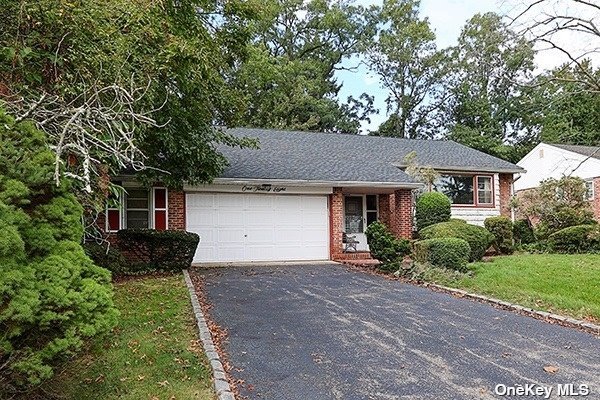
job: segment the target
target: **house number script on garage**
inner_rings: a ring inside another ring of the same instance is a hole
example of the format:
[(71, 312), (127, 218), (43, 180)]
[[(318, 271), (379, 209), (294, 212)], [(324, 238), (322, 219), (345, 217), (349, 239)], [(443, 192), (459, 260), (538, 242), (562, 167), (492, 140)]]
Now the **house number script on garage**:
[(277, 193), (286, 191), (286, 187), (275, 186), (269, 185), (244, 185), (242, 188), (242, 192), (270, 192)]

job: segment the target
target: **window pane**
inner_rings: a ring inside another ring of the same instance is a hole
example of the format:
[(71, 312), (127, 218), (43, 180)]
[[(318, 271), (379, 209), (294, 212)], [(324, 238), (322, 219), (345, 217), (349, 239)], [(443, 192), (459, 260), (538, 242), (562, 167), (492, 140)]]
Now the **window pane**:
[(367, 214), (367, 226), (368, 226), (372, 223), (377, 221), (377, 212), (375, 211), (368, 211)]
[(120, 229), (120, 219), (119, 210), (111, 209), (107, 211), (107, 221), (108, 225), (106, 228), (107, 231), (115, 231)]
[(451, 175), (442, 176), (434, 182), (434, 189), (439, 192), (443, 193), (448, 196), (453, 204), (474, 204), (474, 198), (473, 177), (469, 176)]
[(586, 186), (586, 199), (589, 200), (593, 200), (594, 196), (594, 192), (593, 181), (587, 181), (585, 182)]
[(492, 192), (490, 191), (478, 191), (478, 202), (482, 204), (492, 204)]
[(478, 203), (483, 204), (493, 204), (492, 185), (491, 177), (477, 177), (478, 187)]
[(366, 198), (366, 202), (367, 210), (377, 210), (377, 196), (375, 195), (367, 195)]
[(164, 210), (158, 210), (154, 212), (155, 219), (154, 217), (154, 228), (157, 230), (165, 230), (166, 228), (166, 219), (167, 221), (166, 215), (166, 211)]
[(144, 189), (127, 189), (127, 208), (131, 208), (148, 209), (148, 191)]
[(166, 208), (166, 189), (155, 189), (154, 194), (154, 200), (155, 208), (162, 209)]
[(139, 211), (127, 210), (127, 228), (148, 228), (148, 211)]

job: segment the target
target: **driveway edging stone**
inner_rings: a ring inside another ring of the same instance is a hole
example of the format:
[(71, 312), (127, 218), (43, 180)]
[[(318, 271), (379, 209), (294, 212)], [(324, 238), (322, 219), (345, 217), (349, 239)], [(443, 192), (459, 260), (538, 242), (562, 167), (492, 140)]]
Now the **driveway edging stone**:
[(595, 324), (588, 321), (575, 319), (557, 314), (537, 310), (490, 297), (478, 294), (471, 293), (461, 289), (452, 288), (441, 285), (430, 283), (424, 285), (425, 287), (429, 287), (437, 289), (488, 303), (493, 304), (515, 311), (539, 317), (543, 319), (549, 319), (561, 324), (570, 325), (595, 334), (600, 335), (600, 325)]
[(184, 279), (189, 292), (193, 313), (197, 323), (198, 335), (203, 345), (204, 351), (210, 363), (213, 375), (214, 389), (219, 400), (235, 400), (235, 396), (226, 375), (222, 362), (214, 344), (213, 340), (204, 315), (197, 297), (194, 286), (191, 280), (188, 270), (183, 270)]

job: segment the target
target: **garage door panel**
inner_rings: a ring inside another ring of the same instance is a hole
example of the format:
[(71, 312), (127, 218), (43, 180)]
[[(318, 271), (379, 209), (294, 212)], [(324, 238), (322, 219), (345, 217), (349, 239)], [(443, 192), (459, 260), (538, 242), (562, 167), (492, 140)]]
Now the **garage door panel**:
[(268, 210), (261, 210), (257, 211), (253, 210), (244, 212), (244, 221), (247, 226), (273, 226), (273, 213), (272, 208)]
[(244, 218), (244, 212), (236, 210), (217, 210), (217, 219), (216, 226), (239, 226), (242, 222)]
[(266, 228), (268, 229), (260, 228), (246, 228), (246, 244), (261, 243), (271, 243), (271, 244), (275, 242), (275, 233), (273, 227)]
[(212, 194), (206, 194), (201, 196), (187, 196), (186, 200), (186, 204), (189, 209), (206, 208), (213, 208), (215, 203), (215, 199), (216, 195)]
[(187, 222), (189, 226), (203, 226), (214, 227), (216, 222), (216, 215), (215, 210), (211, 209), (193, 209), (193, 212), (187, 214), (189, 217)]
[(245, 196), (236, 194), (218, 194), (216, 200), (215, 206), (221, 209), (228, 209), (230, 208), (236, 210), (241, 210), (245, 208)]
[(194, 262), (230, 262), (304, 260), (327, 259), (329, 243), (327, 201), (325, 196), (288, 195), (236, 193), (188, 193), (186, 199), (186, 211), (187, 229), (200, 235), (201, 241), (194, 258)]
[(217, 243), (237, 243), (243, 245), (245, 240), (244, 236), (245, 232), (243, 229), (237, 228), (230, 229), (226, 228), (217, 229)]

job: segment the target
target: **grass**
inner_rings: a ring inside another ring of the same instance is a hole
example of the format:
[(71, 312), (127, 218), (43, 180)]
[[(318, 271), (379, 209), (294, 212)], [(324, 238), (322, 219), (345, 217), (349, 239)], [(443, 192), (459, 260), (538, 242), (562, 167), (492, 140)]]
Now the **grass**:
[(115, 284), (115, 301), (121, 312), (120, 323), (109, 338), (94, 343), (86, 353), (65, 364), (66, 369), (58, 373), (48, 384), (46, 391), (64, 399), (100, 399), (104, 400), (119, 399), (144, 400), (215, 399), (211, 384), (210, 368), (198, 341), (187, 290), (181, 275), (162, 277), (148, 277), (123, 281)]
[(449, 286), (493, 297), (533, 308), (598, 322), (600, 318), (600, 254), (563, 255), (553, 254), (516, 254), (511, 256), (494, 257), (491, 261), (470, 264), (474, 275), (439, 283)]

